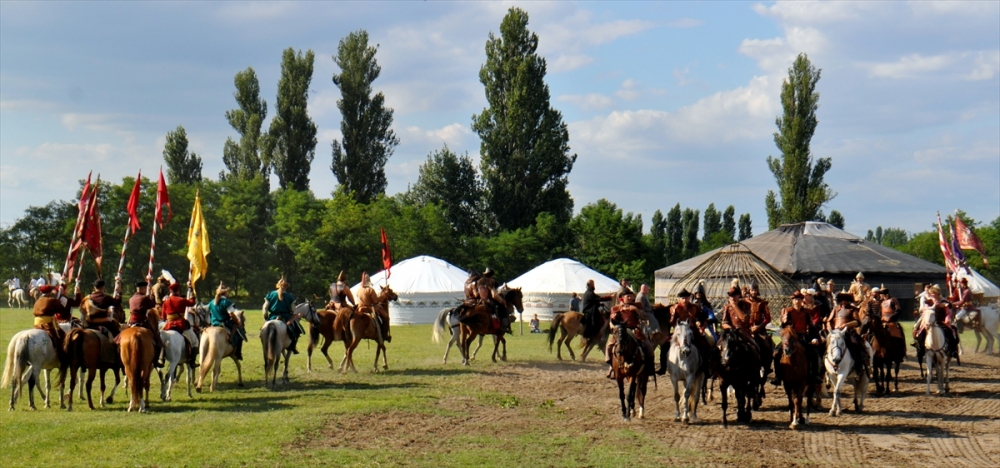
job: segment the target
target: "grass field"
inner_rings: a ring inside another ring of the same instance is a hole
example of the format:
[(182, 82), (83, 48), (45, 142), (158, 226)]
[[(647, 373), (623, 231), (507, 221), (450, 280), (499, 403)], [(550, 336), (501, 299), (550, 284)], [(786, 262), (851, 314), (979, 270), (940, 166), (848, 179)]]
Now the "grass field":
[[(0, 450), (3, 466), (71, 465), (130, 466), (295, 466), (320, 464), (342, 466), (402, 465), (441, 466), (496, 465), (539, 466), (621, 465), (635, 463), (634, 448), (641, 446), (645, 458), (697, 464), (704, 454), (696, 450), (679, 451), (659, 438), (617, 423), (605, 430), (608, 421), (618, 422), (613, 409), (588, 415), (589, 419), (571, 418), (555, 398), (506, 382), (502, 390), (482, 383), (513, 374), (512, 368), (529, 366), (559, 372), (570, 365), (558, 365), (544, 343), (544, 334), (508, 336), (508, 363), (492, 364), (486, 346), (470, 369), (460, 366), (460, 355), (453, 349), (447, 366), (440, 363), (445, 346), (432, 344), (430, 325), (393, 327), (388, 373), (369, 373), (375, 350), (363, 343), (354, 358), (361, 374), (340, 375), (326, 367), (326, 361), (318, 351), (314, 354), (314, 373), (306, 373), (306, 339), (299, 343), (300, 355), (291, 357), (290, 384), (271, 392), (263, 388), (260, 343), (255, 332), (262, 323), (258, 313), (248, 313), (250, 342), (244, 347), (244, 378), (247, 388), (235, 386), (235, 369), (229, 360), (223, 363), (222, 383), (214, 394), (202, 393), (188, 399), (183, 381), (174, 389), (172, 402), (160, 402), (158, 380), (154, 375), (150, 414), (125, 413), (127, 402), (121, 388), (109, 407), (92, 411), (78, 401), (73, 414), (54, 408), (30, 411), (24, 394), (14, 412), (0, 411)], [(4, 358), (11, 335), (31, 326), (31, 312), (0, 308), (0, 358)], [(439, 420), (453, 421), (456, 416), (468, 416), (461, 429), (435, 428), (435, 439), (417, 446), (410, 434)], [(509, 433), (491, 425), (488, 415), (503, 411), (514, 412), (525, 421)], [(369, 444), (337, 444), (347, 431), (369, 431), (372, 420), (380, 420)], [(594, 380), (602, 379), (603, 364), (590, 364)], [(339, 363), (343, 347), (335, 343), (330, 354)], [(10, 389), (1, 389), (0, 400), (7, 407)]]

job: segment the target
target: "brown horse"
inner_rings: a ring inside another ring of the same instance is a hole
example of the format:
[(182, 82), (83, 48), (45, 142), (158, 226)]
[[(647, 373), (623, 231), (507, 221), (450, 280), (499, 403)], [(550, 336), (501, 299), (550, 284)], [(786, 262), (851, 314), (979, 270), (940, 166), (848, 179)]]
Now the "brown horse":
[[(584, 335), (583, 313), (570, 311), (556, 314), (548, 333), (548, 339), (549, 351), (552, 351), (553, 343), (557, 342), (556, 347), (557, 358), (562, 361), (561, 350), (564, 344), (572, 360), (577, 359), (570, 345), (571, 341), (578, 335), (580, 336), (579, 348), (583, 350), (581, 354), (581, 362), (585, 362), (588, 355), (595, 346), (602, 350), (608, 338), (608, 332), (607, 321), (603, 322), (597, 335), (589, 340)], [(560, 337), (556, 340), (555, 338), (557, 331), (561, 331)]]
[(805, 417), (803, 417), (803, 399), (809, 386), (808, 358), (805, 349), (798, 336), (790, 326), (785, 326), (780, 333), (782, 352), (782, 358), (775, 364), (779, 369), (789, 406), (790, 428), (795, 429), (801, 424), (808, 424), (809, 409), (807, 403)]
[(144, 414), (148, 409), (149, 393), (153, 359), (153, 336), (150, 330), (140, 327), (131, 327), (126, 329), (119, 335), (120, 349), (120, 356), (128, 380), (130, 395), (129, 412), (136, 410)]
[(875, 317), (870, 321), (869, 334), (864, 337), (871, 344), (873, 355), (873, 372), (876, 385), (876, 393), (888, 395), (891, 391), (890, 386), (893, 380), (893, 364), (895, 364), (895, 391), (898, 392), (898, 374), (901, 363), (905, 358), (906, 348), (905, 335), (898, 323), (883, 324), (879, 317)]
[(660, 347), (659, 356), (660, 364), (656, 372), (659, 375), (666, 375), (667, 368), (669, 344), (672, 334), (670, 329), (671, 307), (660, 303), (653, 304), (653, 314), (660, 326), (660, 330), (649, 337), (650, 341), (656, 346)]
[[(618, 386), (622, 410), (622, 419), (628, 423), (632, 414), (636, 415), (639, 419), (643, 418), (645, 397), (649, 376), (654, 372), (652, 368), (647, 369), (641, 352), (639, 342), (627, 333), (625, 327), (619, 326), (614, 329), (617, 336), (617, 342), (612, 353), (612, 360), (611, 364), (614, 377)], [(629, 389), (626, 403), (626, 397), (624, 383), (627, 379), (629, 383)], [(636, 411), (636, 400), (638, 400), (638, 411)]]
[[(496, 363), (498, 355), (502, 361), (506, 361), (506, 348), (505, 331), (501, 325), (495, 326), (493, 322), (492, 313), (484, 303), (477, 303), (474, 307), (464, 312), (463, 316), (459, 318), (461, 339), (460, 344), (460, 350), (463, 356), (463, 365), (470, 366), (470, 346), (478, 335), (494, 335), (494, 348), (491, 358)], [(520, 288), (510, 289), (504, 286), (498, 293), (504, 302), (509, 319), (514, 320), (513, 312), (515, 308), (519, 313), (523, 313), (522, 293)], [(504, 347), (501, 355), (500, 351), (500, 345)]]
[(353, 353), (363, 339), (367, 339), (375, 341), (377, 345), (373, 371), (378, 372), (378, 361), (380, 354), (383, 361), (383, 369), (388, 370), (385, 343), (391, 342), (388, 302), (398, 300), (398, 297), (388, 285), (380, 291), (374, 310), (374, 316), (357, 312), (351, 308), (341, 308), (333, 322), (334, 339), (343, 341), (345, 345), (345, 354), (340, 367), (340, 373), (346, 373), (348, 369), (357, 372), (353, 362)]
[(333, 370), (333, 361), (328, 352), (329, 348), (335, 341), (334, 325), (337, 318), (341, 311), (347, 310), (347, 314), (354, 311), (346, 306), (337, 310), (328, 309), (317, 311), (319, 319), (319, 325), (310, 324), (309, 329), (309, 344), (307, 350), (307, 371), (312, 373), (312, 356), (314, 350), (319, 343), (320, 336), (324, 337), (321, 347), (322, 353), (329, 363), (329, 368)]
[[(68, 366), (71, 381), (68, 400), (68, 412), (73, 410), (73, 394), (77, 384), (78, 375), (83, 369), (87, 369), (86, 392), (89, 409), (95, 409), (92, 400), (91, 392), (96, 373), (100, 369), (100, 389), (101, 393), (100, 406), (104, 407), (106, 403), (113, 403), (114, 394), (120, 382), (120, 373), (121, 365), (118, 361), (114, 343), (106, 336), (89, 329), (72, 329), (64, 340), (63, 347), (67, 361), (63, 365), (61, 382), (65, 380), (65, 370)], [(115, 383), (111, 390), (110, 395), (105, 398), (106, 386), (105, 379), (107, 370), (112, 370), (115, 378)]]

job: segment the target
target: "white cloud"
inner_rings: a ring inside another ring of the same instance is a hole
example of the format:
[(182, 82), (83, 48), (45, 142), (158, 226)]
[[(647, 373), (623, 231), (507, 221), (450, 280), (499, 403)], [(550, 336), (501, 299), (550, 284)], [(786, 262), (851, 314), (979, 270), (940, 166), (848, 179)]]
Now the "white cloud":
[(10, 100), (0, 99), (0, 110), (17, 111), (46, 111), (55, 109), (58, 106), (53, 102), (40, 100), (26, 99), (14, 99)]
[(814, 28), (786, 27), (785, 36), (772, 39), (744, 39), (739, 48), (739, 52), (749, 57), (756, 59), (760, 68), (772, 74), (784, 74), (797, 55), (802, 52), (810, 55), (812, 60), (816, 60), (815, 55), (824, 53), (829, 42), (822, 32)]
[(691, 18), (682, 18), (667, 23), (667, 27), (680, 28), (692, 28), (700, 26), (704, 24), (704, 21), (699, 20)]
[(406, 127), (403, 133), (400, 137), (401, 140), (406, 140), (407, 144), (422, 144), (436, 146), (445, 143), (454, 149), (460, 148), (464, 142), (472, 133), (468, 126), (458, 123), (453, 123), (441, 128), (433, 129), (425, 129), (415, 126)]
[(1000, 73), (1000, 50), (989, 52), (981, 52), (977, 54), (975, 62), (974, 69), (965, 78), (970, 81), (977, 81), (988, 80)]
[(873, 2), (782, 1), (778, 1), (768, 7), (761, 4), (755, 4), (752, 9), (759, 14), (773, 17), (788, 23), (800, 23), (811, 24), (841, 22), (861, 19), (867, 12), (880, 7)]
[(594, 59), (583, 52), (587, 48), (612, 42), (618, 38), (639, 33), (654, 27), (654, 22), (642, 20), (617, 20), (596, 24), (592, 19), (592, 12), (581, 9), (561, 20), (542, 24), (539, 28), (539, 53), (547, 58), (550, 71), (556, 73), (570, 71), (592, 63)]
[(567, 102), (585, 110), (601, 110), (612, 106), (614, 102), (611, 98), (605, 95), (597, 93), (591, 93), (584, 95), (563, 95), (556, 98), (560, 101)]
[(638, 98), (640, 94), (636, 82), (632, 79), (626, 79), (622, 84), (618, 91), (614, 94), (621, 99), (626, 101), (630, 101), (634, 100)]
[(939, 55), (924, 57), (919, 54), (911, 54), (891, 63), (873, 64), (868, 66), (871, 77), (872, 76), (888, 78), (910, 78), (930, 72), (941, 70), (954, 62), (955, 57), (947, 55)]
[(910, 79), (934, 76), (971, 81), (991, 80), (1000, 70), (1000, 50), (993, 51), (965, 52), (952, 52), (941, 54), (925, 56), (917, 53), (906, 55), (892, 62), (874, 63), (860, 63), (856, 66), (869, 70), (869, 76), (881, 78), (902, 79)]
[(583, 54), (560, 54), (553, 60), (547, 63), (548, 71), (554, 73), (567, 72), (588, 65), (594, 61), (594, 58)]
[(673, 70), (673, 75), (677, 80), (679, 86), (685, 86), (691, 84), (692, 80), (687, 76), (691, 73), (689, 67), (685, 67), (684, 70), (678, 69)]

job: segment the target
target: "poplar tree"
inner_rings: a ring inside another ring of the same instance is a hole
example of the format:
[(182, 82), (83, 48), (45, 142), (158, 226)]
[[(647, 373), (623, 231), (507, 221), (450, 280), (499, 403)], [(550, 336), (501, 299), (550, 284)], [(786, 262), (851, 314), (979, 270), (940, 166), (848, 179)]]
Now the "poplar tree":
[(723, 214), (722, 221), (722, 230), (726, 232), (731, 239), (735, 239), (737, 234), (736, 230), (735, 213), (735, 209), (733, 205), (729, 205), (726, 209)]
[(313, 72), (314, 54), (312, 50), (296, 53), (291, 47), (283, 51), (281, 73), (278, 85), (276, 105), (276, 114), (270, 125), (269, 134), (273, 140), (274, 148), (271, 158), (271, 164), (279, 180), (279, 184), (282, 189), (309, 190), (309, 174), (315, 154), (317, 127), (307, 113), (308, 92)]
[(221, 174), (220, 179), (250, 180), (261, 174), (266, 182), (270, 172), (268, 156), (270, 149), (270, 136), (262, 132), (262, 126), (267, 114), (267, 102), (260, 98), (260, 88), (257, 76), (253, 68), (249, 68), (236, 74), (234, 80), (236, 90), (234, 94), (238, 107), (225, 113), (226, 120), (239, 135), (238, 142), (228, 137), (223, 149), (223, 161), (229, 172)]
[(751, 218), (749, 213), (745, 213), (739, 217), (739, 232), (738, 241), (742, 241), (748, 239), (752, 237), (752, 225)]
[(722, 229), (721, 215), (712, 202), (706, 209), (704, 213), (704, 220), (702, 240), (704, 242), (708, 242), (711, 237)]
[(668, 211), (665, 230), (668, 264), (673, 264), (683, 260), (683, 245), (684, 241), (683, 232), (684, 227), (683, 222), (682, 211), (679, 203)]
[(167, 133), (163, 153), (164, 160), (167, 166), (168, 172), (167, 176), (171, 183), (193, 184), (201, 181), (202, 174), (202, 160), (195, 153), (187, 151), (189, 143), (184, 126), (178, 126), (175, 130)]

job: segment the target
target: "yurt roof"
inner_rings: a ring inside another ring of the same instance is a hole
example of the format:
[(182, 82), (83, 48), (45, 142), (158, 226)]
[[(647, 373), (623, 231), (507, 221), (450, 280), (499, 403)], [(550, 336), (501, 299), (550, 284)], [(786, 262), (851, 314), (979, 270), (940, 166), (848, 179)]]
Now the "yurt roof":
[[(944, 267), (875, 243), (871, 243), (826, 223), (815, 222), (782, 225), (778, 228), (743, 241), (744, 246), (779, 272), (794, 277), (817, 275), (853, 275), (857, 273), (911, 276), (945, 276)], [(665, 279), (681, 278), (721, 250), (720, 248), (656, 271), (656, 278)]]
[(994, 284), (976, 271), (970, 268), (971, 274), (966, 273), (963, 269), (956, 273), (956, 276), (960, 278), (964, 277), (968, 279), (969, 286), (974, 294), (982, 294), (984, 298), (991, 298), (1000, 297), (1000, 287)]
[[(392, 266), (389, 274), (388, 283), (397, 294), (431, 293), (456, 292), (461, 294), (468, 274), (459, 268), (443, 260), (429, 256), (417, 256), (400, 262)], [(386, 286), (386, 271), (382, 270), (370, 276), (374, 286)], [(360, 282), (351, 288), (355, 294), (360, 287)]]
[(618, 282), (598, 272), (575, 260), (566, 258), (561, 258), (550, 261), (538, 266), (515, 279), (508, 282), (508, 286), (515, 288), (520, 287), (523, 292), (560, 294), (583, 293), (586, 289), (586, 282), (592, 278), (595, 283), (595, 291), (599, 293), (610, 293), (618, 290), (619, 286)]

